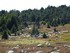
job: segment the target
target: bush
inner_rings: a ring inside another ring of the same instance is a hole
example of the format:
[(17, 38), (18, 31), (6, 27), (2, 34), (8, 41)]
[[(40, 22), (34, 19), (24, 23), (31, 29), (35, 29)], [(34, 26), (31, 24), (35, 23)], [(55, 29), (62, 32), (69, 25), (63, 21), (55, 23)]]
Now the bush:
[(8, 35), (6, 31), (4, 31), (2, 37), (2, 39), (8, 39)]
[(55, 28), (54, 27), (54, 32), (58, 32), (59, 31)]
[(50, 25), (47, 25), (47, 28), (50, 28)]
[(44, 32), (43, 37), (43, 38), (47, 38), (46, 34)]
[(46, 25), (46, 22), (44, 21), (41, 22), (43, 23), (41, 24)]
[(39, 35), (39, 33), (38, 28), (34, 27), (33, 28), (31, 34), (32, 35), (35, 37), (38, 37)]

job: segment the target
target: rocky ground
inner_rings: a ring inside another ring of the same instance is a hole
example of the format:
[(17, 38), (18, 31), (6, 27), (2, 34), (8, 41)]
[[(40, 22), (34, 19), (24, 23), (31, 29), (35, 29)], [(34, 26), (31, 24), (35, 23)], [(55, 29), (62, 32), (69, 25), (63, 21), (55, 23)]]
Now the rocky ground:
[(52, 44), (48, 45), (42, 45), (38, 44), (40, 45), (39, 47), (37, 43), (36, 45), (7, 45), (3, 43), (0, 43), (0, 53), (5, 53), (11, 50), (12, 50), (16, 53), (24, 53), (22, 52), (27, 53), (25, 52), (30, 53), (35, 53), (39, 51), (41, 51), (43, 53), (51, 53), (52, 51), (56, 51), (60, 53), (70, 53), (70, 43), (65, 43), (67, 42), (63, 43), (65, 42), (57, 42), (55, 43), (51, 45)]

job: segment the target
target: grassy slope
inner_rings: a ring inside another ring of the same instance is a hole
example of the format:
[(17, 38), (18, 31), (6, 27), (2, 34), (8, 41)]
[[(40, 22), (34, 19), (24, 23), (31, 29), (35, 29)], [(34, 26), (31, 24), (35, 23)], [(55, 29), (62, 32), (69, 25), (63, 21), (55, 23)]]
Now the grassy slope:
[(60, 34), (61, 38), (57, 39), (56, 38), (54, 34), (52, 37), (46, 39), (40, 38), (35, 38), (27, 37), (29, 38), (21, 37), (19, 38), (18, 36), (16, 39), (12, 39), (3, 41), (0, 42), (1, 43), (12, 45), (21, 44), (31, 45), (32, 44), (39, 44), (39, 43), (43, 44), (48, 41), (52, 42), (50, 43), (63, 42), (68, 42), (69, 44), (70, 40), (70, 33), (65, 33), (61, 35)]
[[(49, 38), (48, 39), (38, 38), (33, 38), (29, 37), (27, 38), (22, 36), (18, 37), (8, 40), (3, 40), (5, 41), (1, 40), (0, 43), (2, 43), (11, 45), (22, 44), (27, 44), (25, 45), (35, 44), (42, 43), (43, 44), (48, 41), (52, 42), (50, 43), (54, 42), (52, 43), (59, 42), (70, 42), (70, 32), (67, 33), (64, 33), (57, 36), (61, 36), (62, 37), (56, 40), (55, 35), (53, 35)], [(69, 30), (70, 31), (70, 25), (66, 24), (68, 25), (56, 27), (57, 29), (61, 31), (65, 30)], [(52, 31), (53, 27), (50, 29), (49, 29), (45, 27), (44, 27), (40, 29), (40, 32), (43, 32)]]

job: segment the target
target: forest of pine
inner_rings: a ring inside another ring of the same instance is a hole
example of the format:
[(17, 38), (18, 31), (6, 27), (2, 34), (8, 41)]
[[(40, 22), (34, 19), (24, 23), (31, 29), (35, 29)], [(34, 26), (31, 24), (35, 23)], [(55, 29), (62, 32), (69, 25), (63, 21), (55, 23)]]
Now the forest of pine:
[(4, 38), (4, 36), (6, 40), (7, 38), (7, 34), (9, 34), (14, 33), (16, 36), (16, 32), (29, 26), (30, 25), (38, 26), (36, 27), (39, 28), (41, 24), (47, 25), (47, 28), (54, 27), (56, 27), (60, 25), (64, 26), (66, 24), (70, 24), (70, 6), (62, 5), (58, 7), (52, 6), (48, 6), (47, 8), (43, 8), (43, 6), (40, 10), (36, 9), (32, 9), (24, 10), (20, 12), (19, 10), (9, 10), (11, 11), (1, 10), (0, 13), (0, 34), (4, 35), (1, 37)]

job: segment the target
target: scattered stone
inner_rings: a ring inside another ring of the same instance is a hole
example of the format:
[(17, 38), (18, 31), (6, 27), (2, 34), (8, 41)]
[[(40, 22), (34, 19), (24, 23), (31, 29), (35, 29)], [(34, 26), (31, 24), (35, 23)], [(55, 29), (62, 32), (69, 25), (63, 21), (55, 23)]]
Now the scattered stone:
[(30, 37), (29, 33), (26, 37)]
[(36, 46), (41, 47), (42, 47), (42, 44), (39, 44)]
[(70, 49), (70, 45), (65, 44), (64, 47), (69, 47)]
[(43, 53), (43, 51), (38, 51), (35, 53)]
[(28, 53), (25, 49), (24, 53)]
[(49, 42), (44, 43), (47, 45), (48, 45)]
[(49, 43), (51, 42), (49, 42), (44, 43), (48, 46), (52, 45)]
[(49, 52), (52, 53), (61, 53), (57, 51), (51, 51), (53, 52)]
[(29, 28), (30, 31), (32, 28)]
[(51, 37), (52, 36), (49, 32), (48, 35), (49, 36)]
[(59, 52), (61, 50), (58, 49), (57, 51)]
[(57, 47), (54, 47), (54, 50), (57, 50)]
[(19, 45), (16, 45), (16, 46), (12, 48), (17, 49), (19, 48)]
[(9, 50), (8, 53), (16, 53), (12, 50)]
[(19, 45), (15, 45), (18, 47), (19, 47)]
[(25, 50), (21, 49), (20, 53), (23, 53), (24, 51)]

